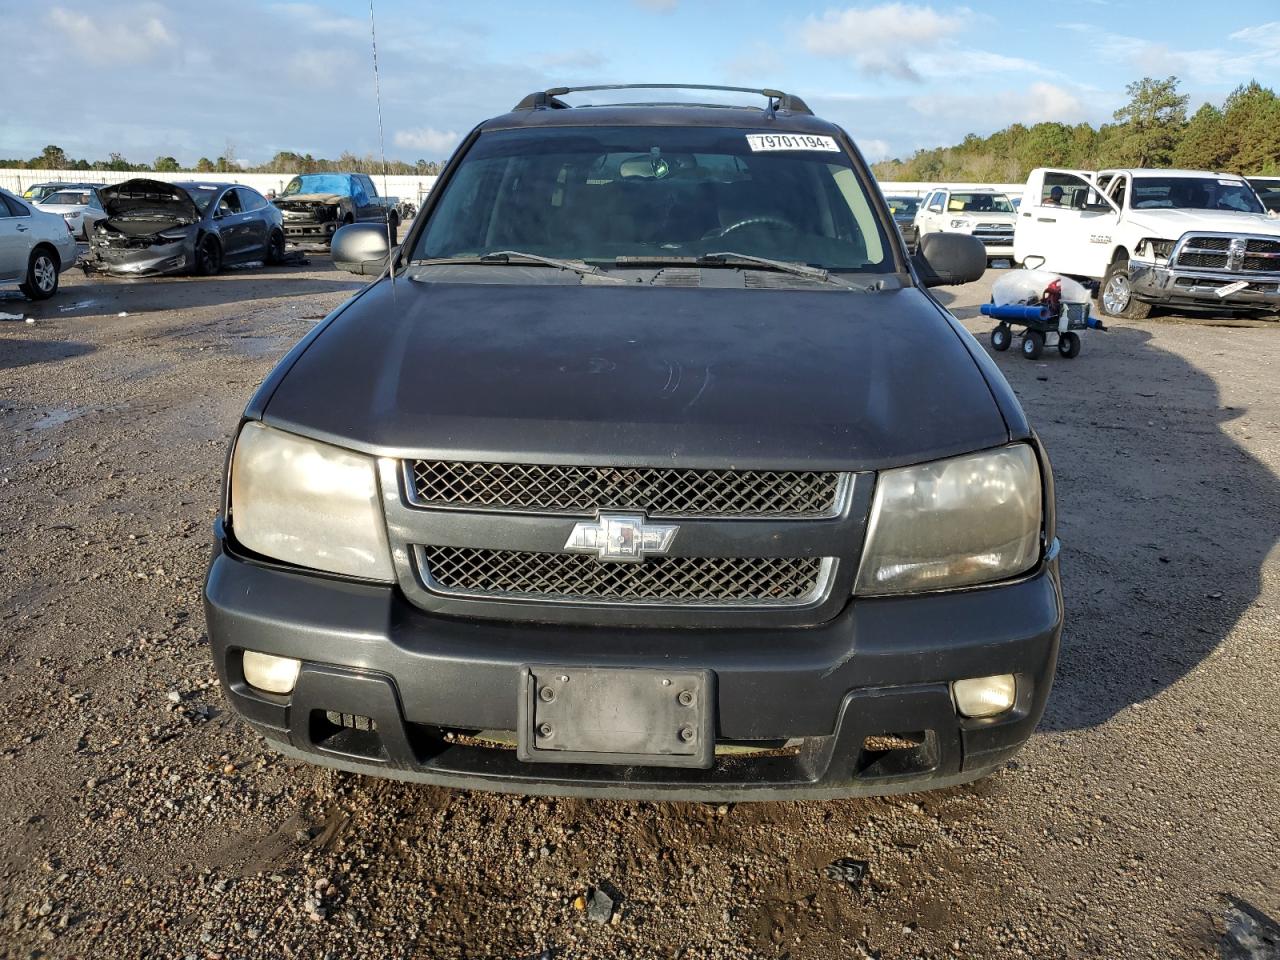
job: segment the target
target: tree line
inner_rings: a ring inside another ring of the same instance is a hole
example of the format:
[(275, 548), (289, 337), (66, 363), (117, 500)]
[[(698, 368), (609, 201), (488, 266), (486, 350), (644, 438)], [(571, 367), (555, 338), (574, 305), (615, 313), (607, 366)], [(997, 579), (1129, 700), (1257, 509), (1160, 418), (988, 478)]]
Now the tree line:
[(1135, 167), (1171, 167), (1227, 171), (1251, 175), (1280, 173), (1280, 96), (1255, 81), (1237, 87), (1219, 107), (1207, 102), (1187, 118), (1188, 96), (1178, 93), (1179, 78), (1172, 76), (1162, 79), (1144, 78), (1126, 86), (1128, 102), (1113, 114), (1113, 121), (1095, 128), (1089, 124), (1038, 123), (1030, 126), (1016, 123), (984, 138), (970, 133), (959, 145), (918, 151), (908, 158), (882, 161), (872, 167), (879, 180), (920, 181), (1022, 182), (1033, 168), (1046, 166), (1088, 169)]
[(335, 159), (318, 158), (289, 151), (279, 151), (269, 162), (255, 166), (244, 165), (235, 160), (234, 147), (230, 146), (216, 160), (201, 156), (193, 166), (184, 166), (174, 156), (160, 155), (150, 163), (132, 163), (117, 152), (111, 152), (106, 160), (89, 160), (71, 157), (58, 145), (47, 145), (39, 156), (28, 159), (0, 159), (0, 168), (94, 171), (230, 173), (283, 173), (356, 172), (369, 174), (410, 175), (437, 175), (443, 164), (419, 158), (414, 164), (398, 160), (383, 161), (370, 154), (360, 157), (346, 150)]

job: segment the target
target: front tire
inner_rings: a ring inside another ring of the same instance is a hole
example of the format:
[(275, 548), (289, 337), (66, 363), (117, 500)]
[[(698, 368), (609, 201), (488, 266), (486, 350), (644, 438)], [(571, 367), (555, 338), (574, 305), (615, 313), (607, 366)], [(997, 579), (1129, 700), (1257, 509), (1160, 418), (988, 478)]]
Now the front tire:
[(1071, 359), (1075, 357), (1079, 354), (1081, 347), (1081, 340), (1078, 334), (1071, 332), (1064, 332), (1060, 337), (1057, 347), (1061, 356), (1066, 359)]
[(1041, 356), (1045, 343), (1045, 335), (1037, 331), (1028, 331), (1024, 336), (1022, 343), (1022, 354), (1026, 359), (1035, 360)]
[(1152, 305), (1134, 298), (1129, 277), (1128, 259), (1116, 259), (1108, 268), (1099, 291), (1098, 298), (1099, 307), (1103, 315), (1119, 319), (1142, 320), (1150, 316)]
[(282, 263), (285, 257), (286, 243), (285, 237), (282, 231), (273, 229), (269, 236), (265, 258), (267, 265), (278, 265)]
[(1008, 350), (1011, 344), (1012, 334), (1010, 327), (1004, 324), (1000, 324), (990, 332), (990, 342), (993, 349), (1002, 352)]
[(25, 280), (20, 286), (21, 291), (32, 300), (44, 300), (53, 296), (57, 291), (59, 284), (58, 260), (55, 254), (46, 247), (38, 247), (31, 254)]
[(214, 276), (220, 271), (222, 264), (222, 249), (217, 239), (212, 235), (206, 235), (198, 242), (195, 255), (194, 273), (199, 276)]

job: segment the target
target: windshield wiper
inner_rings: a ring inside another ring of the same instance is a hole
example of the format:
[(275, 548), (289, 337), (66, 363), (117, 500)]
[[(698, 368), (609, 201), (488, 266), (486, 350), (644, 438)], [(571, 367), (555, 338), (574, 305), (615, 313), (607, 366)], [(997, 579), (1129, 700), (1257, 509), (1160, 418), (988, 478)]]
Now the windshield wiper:
[(621, 256), (614, 259), (617, 266), (641, 266), (686, 265), (713, 267), (723, 266), (730, 267), (748, 266), (785, 273), (819, 281), (845, 285), (831, 277), (828, 270), (800, 263), (767, 258), (734, 252), (718, 252), (695, 256)]
[(626, 283), (625, 279), (609, 276), (601, 272), (598, 267), (581, 262), (550, 257), (531, 253), (515, 251), (498, 251), (472, 257), (445, 257), (414, 261), (415, 265), (471, 264), (478, 265), (506, 265), (516, 263), (522, 263), (528, 265), (541, 265), (571, 271), (583, 276), (590, 276), (616, 283)]

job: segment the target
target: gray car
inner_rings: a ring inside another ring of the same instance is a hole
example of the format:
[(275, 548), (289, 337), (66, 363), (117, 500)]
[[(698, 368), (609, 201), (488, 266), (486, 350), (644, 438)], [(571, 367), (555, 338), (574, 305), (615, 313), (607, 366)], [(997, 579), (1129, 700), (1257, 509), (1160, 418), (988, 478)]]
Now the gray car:
[(276, 264), (284, 257), (285, 241), (281, 213), (254, 189), (240, 185), (197, 182), (170, 183), (140, 177), (99, 190), (106, 216), (92, 231), (85, 268), (118, 276), (137, 277), (184, 273), (214, 275), (226, 264), (259, 261)]
[(40, 211), (27, 202), (4, 190), (0, 190), (0, 285), (17, 283), (24, 294), (33, 299), (47, 299), (57, 292), (60, 273), (76, 261), (76, 242), (69, 226), (61, 216)]

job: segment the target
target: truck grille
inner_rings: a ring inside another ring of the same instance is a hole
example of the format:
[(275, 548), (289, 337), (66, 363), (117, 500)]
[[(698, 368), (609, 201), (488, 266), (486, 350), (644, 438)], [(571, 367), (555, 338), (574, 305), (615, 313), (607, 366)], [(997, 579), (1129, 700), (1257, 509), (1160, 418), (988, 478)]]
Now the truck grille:
[(608, 467), (418, 460), (406, 464), (410, 499), (416, 506), (591, 515), (598, 509), (642, 510), (654, 517), (812, 518), (835, 515), (839, 509), (843, 474), (832, 472), (705, 470), (670, 468)]
[(795, 606), (818, 600), (824, 591), (831, 562), (820, 558), (767, 558), (659, 557), (633, 563), (605, 563), (586, 555), (471, 548), (423, 546), (416, 548), (424, 580), (429, 589), (448, 594), (502, 598), (633, 604), (752, 606)]
[(1007, 224), (989, 223), (979, 223), (974, 230), (972, 235), (986, 246), (1007, 246), (1013, 244), (1013, 227)]
[(1177, 254), (1176, 263), (1177, 267), (1207, 270), (1222, 270), (1234, 273), (1271, 273), (1280, 272), (1280, 240), (1255, 237), (1236, 237), (1217, 235), (1189, 235), (1181, 241)]

